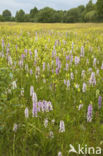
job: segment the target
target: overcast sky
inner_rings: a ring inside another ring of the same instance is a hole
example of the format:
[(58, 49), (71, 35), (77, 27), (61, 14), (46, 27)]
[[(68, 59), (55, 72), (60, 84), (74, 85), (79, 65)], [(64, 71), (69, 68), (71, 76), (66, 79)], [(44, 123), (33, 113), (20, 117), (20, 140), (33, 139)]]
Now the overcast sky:
[[(76, 7), (80, 5), (84, 4), (84, 5), (88, 3), (89, 0), (0, 0), (0, 14), (1, 14), (3, 10), (7, 9), (11, 10), (12, 14), (15, 15), (16, 11), (20, 9), (22, 9), (27, 13), (29, 13), (30, 9), (31, 9), (35, 6), (39, 9), (44, 8), (42, 7), (48, 6), (58, 10), (62, 9), (63, 10), (67, 10), (71, 8)], [(97, 0), (93, 0), (94, 4), (96, 1)]]

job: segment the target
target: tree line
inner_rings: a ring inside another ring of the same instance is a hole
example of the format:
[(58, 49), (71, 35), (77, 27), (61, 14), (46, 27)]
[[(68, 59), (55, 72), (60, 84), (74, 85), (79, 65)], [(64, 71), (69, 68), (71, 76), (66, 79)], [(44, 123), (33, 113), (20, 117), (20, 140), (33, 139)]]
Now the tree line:
[(81, 5), (76, 8), (71, 8), (73, 9), (62, 11), (64, 10), (55, 10), (49, 7), (45, 7), (45, 8), (39, 10), (35, 7), (32, 9), (31, 9), (29, 14), (26, 14), (21, 8), (18, 12), (17, 10), (15, 17), (13, 17), (11, 11), (7, 10), (7, 9), (2, 12), (2, 15), (0, 15), (0, 21), (8, 21), (25, 22), (32, 22), (49, 23), (57, 23), (55, 22), (62, 23), (68, 23), (85, 22), (103, 22), (103, 0), (97, 0), (97, 2), (95, 4), (90, 0), (86, 6), (82, 5)]

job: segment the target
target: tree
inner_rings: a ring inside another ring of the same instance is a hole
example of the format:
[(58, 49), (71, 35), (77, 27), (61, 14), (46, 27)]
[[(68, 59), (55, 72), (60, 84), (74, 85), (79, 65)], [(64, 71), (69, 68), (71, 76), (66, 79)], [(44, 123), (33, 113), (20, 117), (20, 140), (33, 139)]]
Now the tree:
[(2, 15), (0, 15), (0, 21), (4, 21), (4, 19)]
[(80, 18), (81, 14), (79, 9), (77, 8), (73, 8), (68, 11), (67, 12), (66, 16), (65, 17), (66, 21), (65, 22), (73, 23), (78, 22), (80, 22)]
[(30, 16), (31, 18), (35, 18), (35, 17), (38, 12), (38, 10), (35, 6), (34, 8), (30, 10)]
[(97, 12), (100, 18), (102, 17), (103, 19), (103, 0), (97, 0), (96, 7), (97, 5)]
[(17, 10), (15, 18), (17, 22), (24, 22), (25, 20), (25, 13), (22, 9), (18, 11)]
[(94, 5), (92, 1), (93, 0), (89, 0), (88, 4), (86, 6), (86, 11), (88, 12), (94, 9)]
[(11, 15), (12, 15), (10, 11), (8, 10), (4, 10), (2, 14), (3, 17), (5, 21), (10, 21), (11, 19)]
[(25, 14), (24, 18), (24, 22), (30, 22), (30, 15), (29, 14)]
[(90, 22), (96, 22), (98, 17), (97, 15), (97, 11), (93, 10), (89, 12), (85, 15), (84, 19), (85, 17), (85, 21)]
[(30, 19), (28, 19), (32, 22), (37, 22), (37, 18), (38, 14), (37, 16), (38, 12), (38, 10), (35, 6), (34, 8), (30, 10)]
[(48, 23), (52, 23), (55, 22), (55, 15), (56, 11), (53, 9), (48, 7), (44, 7), (46, 8), (41, 9), (38, 14), (38, 22)]

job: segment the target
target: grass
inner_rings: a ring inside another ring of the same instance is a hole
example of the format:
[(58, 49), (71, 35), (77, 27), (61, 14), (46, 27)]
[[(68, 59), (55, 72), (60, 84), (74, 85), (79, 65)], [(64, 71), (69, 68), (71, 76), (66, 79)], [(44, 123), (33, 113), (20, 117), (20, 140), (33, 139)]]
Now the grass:
[[(94, 148), (99, 147), (103, 148), (103, 102), (101, 102), (101, 108), (99, 108), (98, 102), (99, 96), (103, 97), (103, 71), (102, 67), (103, 59), (103, 24), (58, 24), (60, 23), (55, 24), (11, 23), (0, 23), (0, 100), (0, 156), (57, 156), (59, 151), (61, 151), (63, 156), (77, 155), (73, 153), (68, 154), (70, 143), (77, 149), (79, 143), (83, 148), (86, 144), (89, 147), (93, 146)], [(32, 111), (33, 107), (32, 97), (30, 95), (30, 88), (32, 85), (38, 98), (34, 97), (35, 103), (45, 101), (45, 108), (48, 101), (50, 101), (53, 107), (53, 110), (44, 111), (41, 109), (38, 113), (37, 117), (33, 117)], [(93, 109), (92, 114), (92, 121), (87, 123), (87, 117), (88, 107), (91, 103)], [(93, 71), (95, 74), (96, 84), (90, 84), (90, 78)], [(60, 133), (60, 121), (64, 121), (65, 131)], [(29, 112), (29, 117), (26, 118), (24, 112), (27, 107)], [(83, 83), (86, 83), (86, 91), (83, 93)], [(47, 127), (44, 125), (46, 118), (48, 122)], [(80, 104), (84, 104), (82, 108), (78, 110)], [(17, 124), (17, 129), (14, 130), (14, 124)], [(81, 60), (76, 63), (76, 58)], [(83, 51), (84, 56), (80, 56)], [(49, 134), (53, 131), (53, 136)]]

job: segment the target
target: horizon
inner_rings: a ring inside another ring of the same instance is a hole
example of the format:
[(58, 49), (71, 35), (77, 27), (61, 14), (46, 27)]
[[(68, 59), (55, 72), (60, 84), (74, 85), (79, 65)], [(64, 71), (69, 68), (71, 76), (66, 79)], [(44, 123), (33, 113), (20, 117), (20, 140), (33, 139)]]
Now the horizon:
[[(26, 12), (24, 13), (29, 13), (32, 8), (37, 7), (39, 9), (41, 9), (45, 7), (50, 7), (56, 10), (67, 10), (78, 7), (80, 5), (84, 5), (84, 6), (90, 1), (88, 0), (74, 0), (71, 4), (70, 0), (60, 0), (62, 1), (56, 0), (56, 2), (54, 2), (54, 0), (49, 1), (47, 0), (44, 1), (40, 0), (20, 0), (22, 1), (18, 0), (9, 0), (6, 2), (5, 2), (1, 0), (0, 1), (0, 14), (2, 14), (3, 10), (6, 10), (7, 9), (11, 11), (13, 17), (14, 15), (15, 17), (16, 12), (21, 9), (22, 9)], [(94, 4), (95, 3), (96, 3), (97, 0), (92, 0)]]

